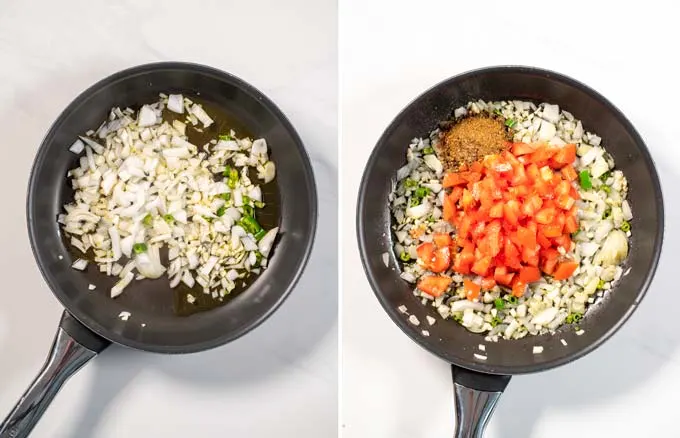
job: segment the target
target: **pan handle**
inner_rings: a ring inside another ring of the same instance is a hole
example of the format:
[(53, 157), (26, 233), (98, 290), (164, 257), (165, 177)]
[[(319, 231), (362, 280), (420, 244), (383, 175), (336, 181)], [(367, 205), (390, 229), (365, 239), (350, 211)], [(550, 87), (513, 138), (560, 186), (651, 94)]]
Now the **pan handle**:
[(50, 352), (41, 370), (9, 415), (0, 425), (0, 438), (24, 438), (28, 436), (63, 384), (87, 362), (110, 345), (109, 341), (93, 333), (65, 311), (64, 311)]
[(499, 399), (510, 380), (511, 376), (505, 375), (494, 375), (475, 372), (452, 364), (452, 372), (454, 385), (456, 418), (456, 427), (455, 438), (482, 438), (489, 420)]

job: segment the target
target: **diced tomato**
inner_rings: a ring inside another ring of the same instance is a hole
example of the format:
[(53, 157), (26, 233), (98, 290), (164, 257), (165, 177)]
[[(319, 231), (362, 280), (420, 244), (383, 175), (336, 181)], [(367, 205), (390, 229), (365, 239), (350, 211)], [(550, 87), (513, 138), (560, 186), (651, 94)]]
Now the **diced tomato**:
[(539, 195), (533, 194), (526, 199), (522, 206), (522, 212), (527, 216), (533, 217), (537, 211), (539, 211), (543, 204), (543, 201)]
[(491, 266), (492, 257), (488, 256), (484, 256), (477, 259), (472, 266), (471, 271), (481, 276), (487, 276), (489, 270)]
[(566, 252), (567, 250), (567, 252), (571, 250), (572, 243), (571, 239), (569, 235), (562, 235), (560, 236), (552, 239), (557, 247), (563, 247)]
[(513, 185), (517, 186), (522, 185), (527, 183), (528, 179), (523, 165), (519, 165), (513, 168), (513, 175), (511, 181)]
[(427, 276), (422, 278), (417, 284), (417, 288), (426, 293), (434, 297), (438, 297), (442, 295), (449, 287), (453, 279), (445, 276)]
[(556, 148), (545, 146), (538, 148), (535, 152), (531, 154), (530, 158), (531, 162), (539, 164), (547, 163), (555, 154), (557, 152)]
[(552, 223), (555, 219), (556, 213), (555, 209), (549, 207), (542, 209), (536, 213), (535, 218), (536, 222), (544, 225)]
[(551, 248), (541, 251), (540, 255), (542, 261), (541, 270), (550, 276), (553, 272), (559, 260), (560, 255), (558, 251)]
[(567, 165), (561, 169), (562, 176), (568, 181), (575, 181), (578, 177), (578, 175), (575, 169), (571, 165)]
[(539, 231), (537, 234), (537, 242), (543, 249), (547, 249), (551, 247), (552, 246), (552, 242), (551, 241), (544, 233)]
[(452, 246), (453, 242), (451, 235), (447, 233), (435, 233), (433, 236), (433, 240), (436, 246), (436, 247), (441, 248)]
[(503, 207), (504, 217), (506, 221), (513, 225), (517, 225), (519, 221), (520, 215), (520, 205), (518, 201), (514, 200), (511, 200), (505, 203)]
[(571, 215), (567, 215), (565, 219), (564, 232), (567, 233), (571, 234), (577, 232), (579, 228), (577, 220), (575, 216)]
[(570, 193), (565, 195), (561, 195), (557, 198), (556, 203), (556, 205), (560, 208), (564, 210), (570, 210), (575, 204), (575, 200), (571, 197)]
[(510, 239), (506, 239), (504, 247), (504, 260), (506, 265), (514, 269), (519, 269), (521, 265), (521, 261), (520, 259), (521, 255), (517, 247), (513, 243)]
[(458, 186), (453, 188), (448, 196), (448, 197), (454, 204), (458, 202), (462, 196), (463, 192), (463, 187)]
[(554, 224), (545, 225), (541, 227), (540, 232), (547, 238), (557, 238), (562, 236), (563, 230), (563, 226), (559, 224), (554, 223)]
[(430, 271), (437, 273), (446, 272), (444, 271), (448, 270), (451, 264), (450, 249), (449, 247), (443, 247), (436, 250), (430, 263), (428, 267)]
[(527, 265), (537, 267), (539, 263), (539, 254), (540, 246), (537, 244), (535, 248), (525, 247), (522, 250), (522, 262), (526, 263)]
[(494, 279), (496, 283), (506, 286), (510, 286), (514, 273), (508, 272), (508, 268), (505, 266), (496, 266), (494, 273)]
[(557, 149), (557, 151), (552, 158), (553, 163), (556, 168), (572, 164), (576, 158), (576, 144), (567, 144), (562, 147)]
[(564, 280), (570, 277), (574, 273), (578, 266), (578, 263), (570, 261), (566, 261), (558, 264), (553, 274), (553, 278), (556, 280)]
[(517, 230), (517, 240), (520, 247), (527, 248), (534, 248), (537, 244), (536, 237), (536, 233), (528, 228), (519, 226)]
[(512, 146), (512, 152), (515, 156), (519, 156), (533, 153), (534, 152), (536, 148), (532, 145), (524, 143), (518, 142), (519, 143), (514, 143)]
[(503, 204), (502, 202), (498, 202), (491, 207), (488, 214), (490, 218), (502, 218), (504, 214), (503, 209)]
[(464, 239), (468, 238), (470, 234), (472, 226), (472, 218), (469, 216), (464, 216), (461, 220), (457, 231), (459, 236), (460, 236)]
[(443, 219), (448, 222), (452, 222), (455, 216), (456, 210), (455, 201), (452, 200), (450, 196), (444, 196), (443, 201)]
[(541, 276), (540, 270), (536, 267), (531, 266), (527, 266), (521, 268), (519, 272), (519, 277), (520, 281), (528, 284), (540, 280)]
[(521, 297), (525, 294), (526, 290), (526, 283), (522, 282), (517, 275), (515, 277), (512, 282), (512, 295), (516, 297)]
[(463, 191), (460, 201), (461, 206), (464, 210), (468, 210), (475, 205), (475, 200), (473, 196), (471, 191), (466, 188)]
[(453, 172), (445, 173), (442, 183), (443, 188), (448, 188), (452, 187), (466, 184), (467, 182), (461, 175), (460, 173)]
[(476, 171), (469, 171), (465, 172), (461, 172), (460, 175), (465, 181), (469, 183), (473, 183), (481, 180), (482, 176), (480, 172)]
[(481, 163), (479, 162), (473, 162), (470, 167), (470, 171), (480, 173), (483, 171), (483, 167)]
[(484, 277), (486, 278), (482, 279), (481, 286), (483, 290), (489, 290), (493, 289), (496, 285), (496, 282), (493, 277)]
[(481, 286), (468, 279), (464, 279), (464, 289), (468, 300), (473, 300), (479, 298), (481, 290)]

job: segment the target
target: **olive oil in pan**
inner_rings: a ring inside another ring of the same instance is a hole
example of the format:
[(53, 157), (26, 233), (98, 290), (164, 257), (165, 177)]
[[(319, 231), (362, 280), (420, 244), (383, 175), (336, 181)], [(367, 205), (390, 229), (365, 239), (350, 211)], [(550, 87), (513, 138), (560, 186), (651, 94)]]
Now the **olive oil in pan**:
[[(181, 282), (175, 289), (169, 289), (169, 279), (165, 275), (155, 280), (146, 279), (132, 282), (116, 300), (122, 304), (131, 308), (143, 308), (157, 314), (184, 316), (213, 309), (225, 304), (231, 299), (244, 291), (257, 279), (258, 275), (252, 274), (247, 278), (237, 280), (235, 289), (224, 297), (213, 298), (211, 294), (205, 294), (201, 286), (196, 283), (191, 289)], [(215, 122), (205, 130), (200, 123), (195, 127), (187, 123), (187, 134), (189, 141), (202, 149), (203, 145), (233, 129), (239, 138), (248, 137), (252, 139), (256, 138), (247, 128), (216, 105), (192, 96), (194, 102), (201, 104)], [(265, 205), (263, 209), (255, 209), (255, 217), (266, 231), (278, 226), (280, 217), (280, 196), (276, 180), (264, 185), (251, 170), (250, 178), (255, 182), (260, 184)], [(100, 272), (97, 264), (93, 262), (94, 256), (91, 250), (84, 254), (70, 244), (70, 239), (60, 228), (62, 240), (73, 260), (81, 258), (91, 261), (83, 274), (90, 283), (96, 285), (96, 290), (88, 293), (100, 293), (109, 296), (111, 287), (118, 281), (118, 277), (110, 277)], [(174, 113), (165, 109), (162, 118), (170, 123), (176, 119), (184, 122), (186, 115)], [(74, 193), (69, 184), (65, 184), (62, 196), (62, 204), (72, 202)], [(168, 266), (167, 249), (163, 248), (160, 253), (164, 266)], [(270, 154), (275, 162), (275, 152), (270, 149)], [(193, 304), (188, 299), (189, 295), (194, 296)], [(128, 260), (122, 260), (118, 262), (124, 265)], [(274, 246), (272, 254), (277, 250)]]

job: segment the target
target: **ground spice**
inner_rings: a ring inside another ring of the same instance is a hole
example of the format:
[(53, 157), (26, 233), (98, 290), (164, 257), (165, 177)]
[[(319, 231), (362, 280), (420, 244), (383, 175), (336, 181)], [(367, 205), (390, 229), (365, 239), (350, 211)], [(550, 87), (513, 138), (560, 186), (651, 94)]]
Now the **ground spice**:
[(464, 118), (454, 123), (444, 135), (438, 153), (446, 168), (452, 170), (458, 170), (462, 164), (468, 165), (482, 158), (487, 155), (499, 153), (506, 149), (511, 136), (502, 119), (479, 115)]

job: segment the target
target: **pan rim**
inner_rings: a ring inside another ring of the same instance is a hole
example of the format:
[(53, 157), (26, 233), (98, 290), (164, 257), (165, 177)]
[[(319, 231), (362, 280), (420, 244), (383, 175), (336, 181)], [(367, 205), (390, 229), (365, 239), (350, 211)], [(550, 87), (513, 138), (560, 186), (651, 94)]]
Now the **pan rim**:
[[(600, 93), (583, 83), (566, 75), (542, 68), (522, 65), (496, 65), (466, 71), (445, 79), (426, 89), (402, 108), (379, 137), (365, 165), (357, 196), (356, 233), (362, 267), (373, 292), (390, 319), (414, 342), (432, 354), (449, 363), (470, 370), (489, 374), (504, 375), (525, 374), (548, 370), (576, 360), (595, 350), (610, 338), (626, 323), (648, 291), (657, 269), (662, 250), (665, 227), (664, 202), (658, 171), (647, 146), (633, 125), (615, 105)], [(381, 292), (376, 278), (369, 266), (368, 260), (370, 256), (367, 252), (366, 231), (364, 222), (366, 193), (368, 189), (369, 169), (373, 168), (379, 158), (378, 151), (397, 127), (397, 123), (411, 106), (427, 95), (449, 84), (480, 75), (490, 73), (515, 73), (550, 77), (582, 91), (603, 104), (622, 124), (640, 147), (641, 155), (649, 167), (655, 196), (658, 200), (656, 215), (659, 230), (654, 246), (650, 267), (634, 302), (619, 320), (608, 328), (604, 334), (585, 347), (570, 354), (554, 360), (535, 364), (528, 364), (517, 366), (495, 366), (464, 359), (453, 362), (440, 351), (427, 345), (423, 337), (417, 336), (397, 310), (392, 306)]]
[[(235, 340), (262, 324), (283, 304), (299, 281), (308, 263), (315, 241), (318, 217), (318, 196), (314, 174), (309, 155), (299, 134), (287, 117), (275, 103), (258, 89), (237, 76), (219, 69), (196, 63), (173, 61), (165, 61), (137, 65), (114, 73), (98, 81), (81, 92), (68, 104), (51, 125), (42, 140), (34, 158), (29, 177), (26, 200), (26, 218), (30, 244), (33, 255), (42, 276), (52, 293), (59, 301), (66, 311), (87, 328), (96, 334), (116, 344), (138, 350), (159, 353), (175, 354), (192, 353), (211, 349)], [(301, 168), (305, 183), (309, 189), (308, 201), (310, 206), (308, 215), (311, 219), (301, 257), (290, 281), (273, 305), (248, 324), (235, 331), (225, 333), (207, 340), (190, 344), (178, 345), (152, 344), (131, 339), (109, 330), (93, 318), (77, 309), (72, 309), (70, 305), (58, 291), (60, 287), (46, 267), (48, 262), (40, 251), (36, 238), (32, 208), (38, 174), (37, 170), (44, 162), (47, 149), (45, 145), (47, 140), (53, 136), (57, 129), (74, 109), (82, 105), (88, 97), (102, 88), (118, 81), (125, 80), (131, 77), (159, 70), (181, 70), (219, 78), (228, 81), (260, 102), (271, 111), (292, 138), (303, 160)]]

